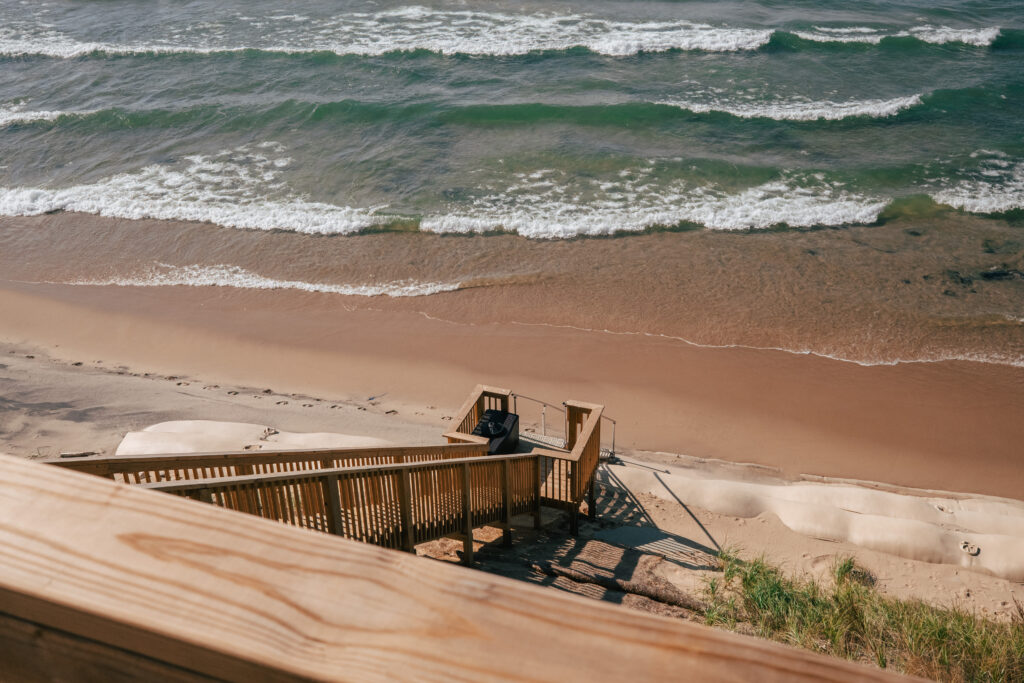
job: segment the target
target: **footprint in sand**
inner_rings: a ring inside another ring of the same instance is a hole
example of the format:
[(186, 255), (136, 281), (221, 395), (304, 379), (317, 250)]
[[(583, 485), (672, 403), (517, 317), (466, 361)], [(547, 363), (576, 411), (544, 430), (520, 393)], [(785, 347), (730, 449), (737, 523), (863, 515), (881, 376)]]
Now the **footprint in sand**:
[(204, 390), (210, 390), (217, 389), (220, 387), (217, 385), (208, 385), (203, 387)]
[(337, 405), (332, 405), (331, 404), (330, 409), (336, 409), (340, 407)]
[(980, 547), (966, 540), (961, 542), (961, 550), (965, 553), (971, 556), (976, 556), (980, 554)]
[(288, 403), (288, 401), (283, 400), (281, 401), (276, 402), (276, 405), (287, 405)]
[(366, 411), (368, 409), (364, 408), (366, 407), (360, 406), (359, 405), (358, 410), (362, 411)]
[[(177, 382), (176, 386), (189, 386), (189, 383), (185, 382)], [(123, 372), (119, 372), (116, 374), (124, 374)]]
[(72, 366), (78, 367), (83, 365), (83, 363), (81, 362), (74, 362), (73, 361)]
[(305, 408), (313, 407), (313, 404), (307, 403), (301, 405)]
[(239, 392), (237, 391), (231, 390), (233, 391), (227, 391), (228, 395), (238, 395)]
[(396, 410), (389, 410), (384, 413), (387, 415), (397, 414), (399, 412)]

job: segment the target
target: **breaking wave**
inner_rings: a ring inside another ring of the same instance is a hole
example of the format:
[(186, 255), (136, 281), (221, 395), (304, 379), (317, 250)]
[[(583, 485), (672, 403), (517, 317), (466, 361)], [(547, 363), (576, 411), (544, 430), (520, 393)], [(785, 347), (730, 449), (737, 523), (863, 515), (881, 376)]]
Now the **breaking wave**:
[(186, 156), (182, 163), (171, 165), (152, 165), (133, 173), (120, 174), (96, 183), (57, 189), (0, 187), (0, 215), (29, 216), (58, 211), (70, 211), (130, 219), (157, 219), (208, 222), (231, 228), (270, 230), (281, 229), (310, 234), (348, 234), (391, 220), (375, 214), (380, 207), (358, 208), (309, 201), (288, 191), (280, 179), (280, 171), (292, 161), (280, 155), (282, 148), (274, 143), (262, 143), (254, 147), (247, 146), (213, 155)]
[[(791, 176), (734, 193), (713, 187), (691, 187), (681, 182), (660, 187), (653, 183), (648, 169), (626, 170), (618, 181), (566, 181), (562, 172), (546, 171), (516, 175), (517, 182), (506, 189), (472, 199), (467, 207), (453, 207), (448, 213), (423, 217), (420, 230), (442, 233), (477, 233), (498, 230), (513, 232), (526, 237), (544, 239), (607, 235), (688, 224), (719, 230), (765, 229), (777, 226), (801, 227), (874, 223), (890, 200), (855, 194), (825, 180), (823, 176)], [(580, 198), (589, 194), (594, 198), (582, 203)]]
[(765, 118), (783, 121), (841, 120), (847, 118), (862, 116), (876, 118), (890, 117), (910, 108), (922, 104), (922, 95), (917, 94), (909, 96), (883, 100), (877, 99), (844, 102), (800, 100), (757, 103), (730, 103), (683, 101), (664, 101), (659, 103), (681, 108), (696, 113), (720, 112), (743, 118)]
[(426, 51), (443, 55), (512, 56), (547, 51), (585, 49), (597, 54), (619, 57), (670, 50), (720, 52), (748, 51), (762, 48), (775, 39), (793, 36), (814, 42), (877, 44), (888, 38), (909, 38), (932, 44), (958, 43), (974, 46), (990, 46), (1000, 35), (999, 27), (963, 28), (926, 25), (895, 29), (860, 27), (817, 27), (807, 30), (721, 26), (685, 21), (621, 21), (584, 14), (522, 14), (469, 10), (457, 11), (415, 7), (372, 13), (347, 13), (336, 17), (315, 18), (293, 15), (279, 16), (276, 21), (256, 22), (252, 17), (233, 17), (231, 38), (223, 23), (211, 22), (169, 30), (168, 37), (125, 43), (80, 40), (49, 27), (41, 26), (19, 31), (10, 28), (0, 31), (0, 55), (15, 56), (39, 55), (60, 58), (73, 58), (93, 54), (118, 55), (227, 52), (253, 50), (278, 53), (330, 52), (339, 55), (381, 55), (396, 52)]

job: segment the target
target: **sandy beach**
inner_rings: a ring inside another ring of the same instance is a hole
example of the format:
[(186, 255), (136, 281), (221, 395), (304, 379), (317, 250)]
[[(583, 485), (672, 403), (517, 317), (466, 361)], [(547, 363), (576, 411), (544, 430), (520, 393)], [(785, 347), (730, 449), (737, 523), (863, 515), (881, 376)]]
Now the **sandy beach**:
[[(904, 486), (1019, 498), (1024, 487), (1019, 444), (1024, 442), (1024, 368), (967, 362), (915, 363), (870, 367), (813, 356), (763, 350), (697, 348), (672, 339), (599, 333), (536, 325), (455, 323), (414, 311), (351, 308), (344, 297), (302, 292), (196, 288), (69, 287), (7, 284), (0, 297), (0, 333), (4, 341), (69, 361), (166, 375), (200, 377), (205, 384), (231, 382), (253, 387), (351, 400), (382, 396), (403, 416), (418, 412), (432, 424), (460, 404), (468, 387), (481, 383), (513, 388), (517, 393), (556, 402), (570, 398), (604, 403), (617, 424), (618, 446), (769, 466), (785, 473), (874, 481)], [(437, 297), (466, 296), (461, 291)]]

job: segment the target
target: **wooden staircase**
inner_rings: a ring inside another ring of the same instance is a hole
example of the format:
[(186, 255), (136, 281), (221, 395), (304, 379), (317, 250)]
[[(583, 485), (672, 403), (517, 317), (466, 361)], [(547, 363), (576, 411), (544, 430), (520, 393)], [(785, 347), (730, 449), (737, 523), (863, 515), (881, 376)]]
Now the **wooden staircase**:
[(492, 525), (503, 529), (505, 544), (512, 543), (512, 517), (529, 514), (539, 527), (541, 505), (569, 511), (572, 532), (577, 532), (579, 509), (585, 495), (589, 496), (588, 512), (593, 515), (594, 477), (599, 461), (602, 405), (566, 401), (567, 431), (566, 449), (535, 448), (529, 453), (487, 456), (487, 439), (470, 434), (485, 409), (508, 410), (511, 391), (478, 385), (462, 408), (456, 430), (445, 434), (449, 445), (385, 448), (323, 449), (51, 459), (46, 463), (112, 479), (120, 482), (211, 503), (221, 507), (393, 549), (413, 551), (415, 545), (444, 537), (462, 538), (466, 564), (473, 564), (473, 528)]

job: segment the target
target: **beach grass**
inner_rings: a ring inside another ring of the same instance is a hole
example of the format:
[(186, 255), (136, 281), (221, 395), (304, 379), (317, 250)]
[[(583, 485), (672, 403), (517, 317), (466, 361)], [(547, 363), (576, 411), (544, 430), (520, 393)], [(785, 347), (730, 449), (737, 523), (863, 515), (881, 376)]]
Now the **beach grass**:
[(874, 578), (849, 558), (835, 562), (829, 587), (809, 578), (791, 578), (762, 558), (746, 562), (730, 550), (719, 555), (723, 574), (707, 583), (705, 621), (711, 625), (752, 633), (766, 638), (857, 661), (871, 662), (881, 667), (942, 681), (1024, 681), (1024, 607), (1017, 603), (1017, 613), (1010, 623), (998, 623), (957, 607), (943, 608), (912, 600), (902, 600), (882, 595), (874, 587)]

